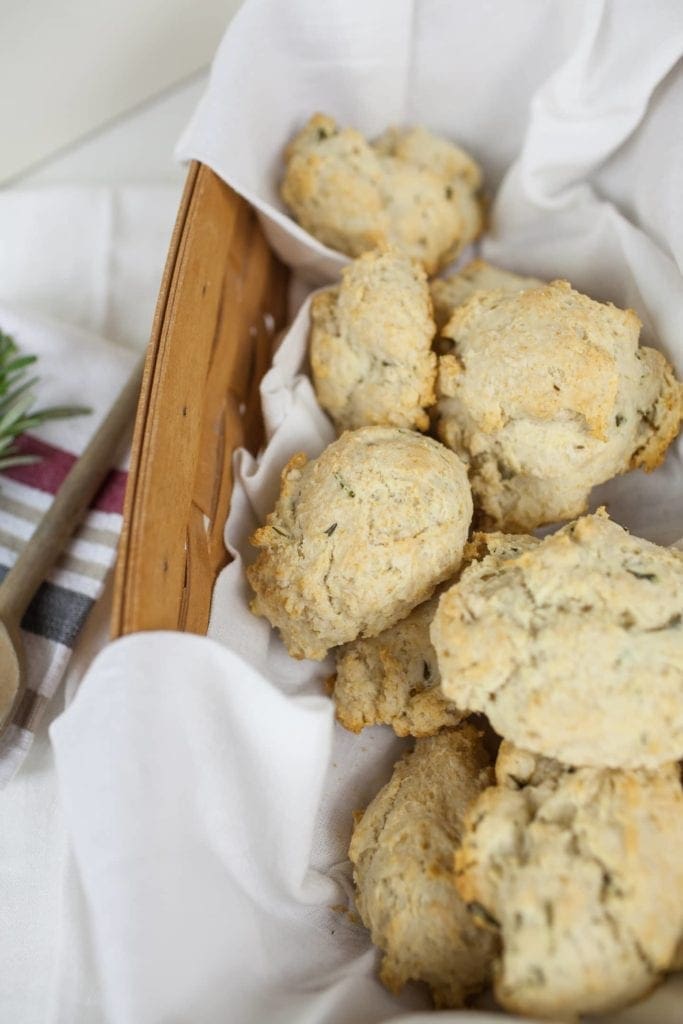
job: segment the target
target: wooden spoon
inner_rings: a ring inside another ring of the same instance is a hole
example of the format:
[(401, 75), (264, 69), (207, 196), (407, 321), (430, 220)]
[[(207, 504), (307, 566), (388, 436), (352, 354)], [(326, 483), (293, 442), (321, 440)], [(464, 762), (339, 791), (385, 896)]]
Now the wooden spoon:
[(144, 358), (138, 365), (84, 451), (66, 476), (53, 501), (0, 586), (0, 736), (8, 726), (26, 688), (26, 675), (23, 663), (23, 645), (21, 640), (20, 623), (32, 598), (77, 526), (115, 461), (127, 427), (132, 424), (140, 390), (144, 364)]

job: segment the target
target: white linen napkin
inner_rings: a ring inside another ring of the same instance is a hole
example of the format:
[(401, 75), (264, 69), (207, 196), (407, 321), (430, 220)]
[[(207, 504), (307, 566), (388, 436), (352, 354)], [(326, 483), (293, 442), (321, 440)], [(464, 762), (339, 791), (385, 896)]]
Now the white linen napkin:
[[(89, 332), (34, 316), (23, 315), (0, 305), (0, 329), (13, 338), (21, 355), (32, 354), (39, 358), (33, 369), (39, 378), (33, 389), (36, 406), (88, 404), (92, 411), (89, 415), (48, 422), (17, 439), (16, 446), (21, 454), (40, 459), (37, 463), (0, 471), (0, 578), (4, 578), (52, 501), (53, 497), (131, 373), (136, 357), (132, 350), (112, 344)], [(0, 789), (11, 781), (25, 760), (43, 716), (67, 668), (71, 652), (114, 563), (121, 526), (127, 472), (113, 466), (83, 520), (35, 594), (21, 623), (25, 685), (24, 693), (0, 739)], [(125, 452), (121, 452), (121, 465), (125, 466)]]
[[(290, 660), (265, 621), (251, 617), (242, 565), (251, 556), (246, 536), (272, 506), (279, 471), (289, 455), (301, 447), (315, 455), (332, 435), (302, 372), (308, 313), (304, 304), (261, 388), (269, 443), (260, 461), (241, 453), (226, 538), (235, 559), (217, 581), (209, 640), (170, 634), (141, 635), (120, 641), (101, 653), (71, 708), (52, 728), (61, 792), (86, 898), (109, 1019), (137, 1024), (187, 1018), (200, 1022), (379, 1022), (428, 1004), (423, 991), (411, 985), (397, 999), (381, 988), (375, 976), (377, 957), (364, 930), (350, 919), (351, 887), (346, 852), (353, 810), (364, 805), (385, 779), (402, 743), (381, 727), (353, 736), (336, 725), (321, 685), (328, 666)], [(421, 121), (470, 147), (500, 191), (484, 253), (514, 268), (544, 276), (564, 275), (593, 295), (633, 304), (646, 324), (645, 338), (661, 346), (683, 371), (680, 204), (683, 177), (675, 114), (683, 98), (683, 68), (672, 66), (683, 51), (683, 30), (675, 4), (549, 3), (510, 0), (505, 5), (423, 0), (396, 3), (338, 0), (327, 5), (253, 0), (236, 17), (217, 56), (209, 89), (179, 146), (180, 156), (202, 159), (257, 205), (277, 252), (310, 280), (330, 279), (343, 263), (289, 220), (275, 193), (282, 146), (314, 108), (373, 133), (392, 121)], [(662, 543), (683, 535), (681, 442), (654, 476), (633, 473), (599, 490), (615, 519)], [(674, 1024), (680, 1017), (681, 978), (675, 977), (643, 1004), (606, 1018), (613, 1024)], [(439, 1014), (442, 1020), (483, 1024), (489, 1017), (467, 1011)]]

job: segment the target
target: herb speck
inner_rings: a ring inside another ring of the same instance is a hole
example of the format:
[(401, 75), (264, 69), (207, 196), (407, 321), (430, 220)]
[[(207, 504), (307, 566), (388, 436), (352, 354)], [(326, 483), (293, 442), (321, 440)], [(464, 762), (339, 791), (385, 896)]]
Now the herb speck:
[(351, 498), (355, 498), (355, 492), (341, 476), (339, 473), (334, 473), (335, 478), (339, 484), (339, 485)]
[(476, 901), (472, 901), (467, 904), (468, 911), (485, 926), (496, 928), (500, 927), (499, 921), (480, 903)]

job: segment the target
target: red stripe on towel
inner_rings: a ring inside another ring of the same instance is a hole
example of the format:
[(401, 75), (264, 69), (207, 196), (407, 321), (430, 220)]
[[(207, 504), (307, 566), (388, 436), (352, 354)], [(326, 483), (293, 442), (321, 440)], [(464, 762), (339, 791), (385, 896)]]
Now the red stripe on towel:
[[(17, 466), (4, 471), (7, 476), (18, 482), (54, 495), (78, 457), (71, 453), (48, 444), (29, 435), (21, 435), (16, 442), (16, 447), (20, 453), (40, 456), (41, 461), (27, 466)], [(128, 473), (113, 469), (106, 478), (91, 507), (104, 512), (115, 513), (122, 513)]]

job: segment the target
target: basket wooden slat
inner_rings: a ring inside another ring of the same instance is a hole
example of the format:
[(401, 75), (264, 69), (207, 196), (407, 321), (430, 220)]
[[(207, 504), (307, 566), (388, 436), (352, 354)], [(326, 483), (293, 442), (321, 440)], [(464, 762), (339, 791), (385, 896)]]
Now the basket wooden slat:
[(256, 452), (263, 437), (258, 385), (271, 360), (274, 333), (284, 325), (288, 273), (271, 252), (250, 206), (204, 165), (191, 165), (170, 248), (155, 315), (135, 429), (115, 584), (112, 636), (143, 630), (167, 629), (206, 633), (214, 580), (227, 559), (222, 536), (232, 488), (232, 453), (240, 444)]

